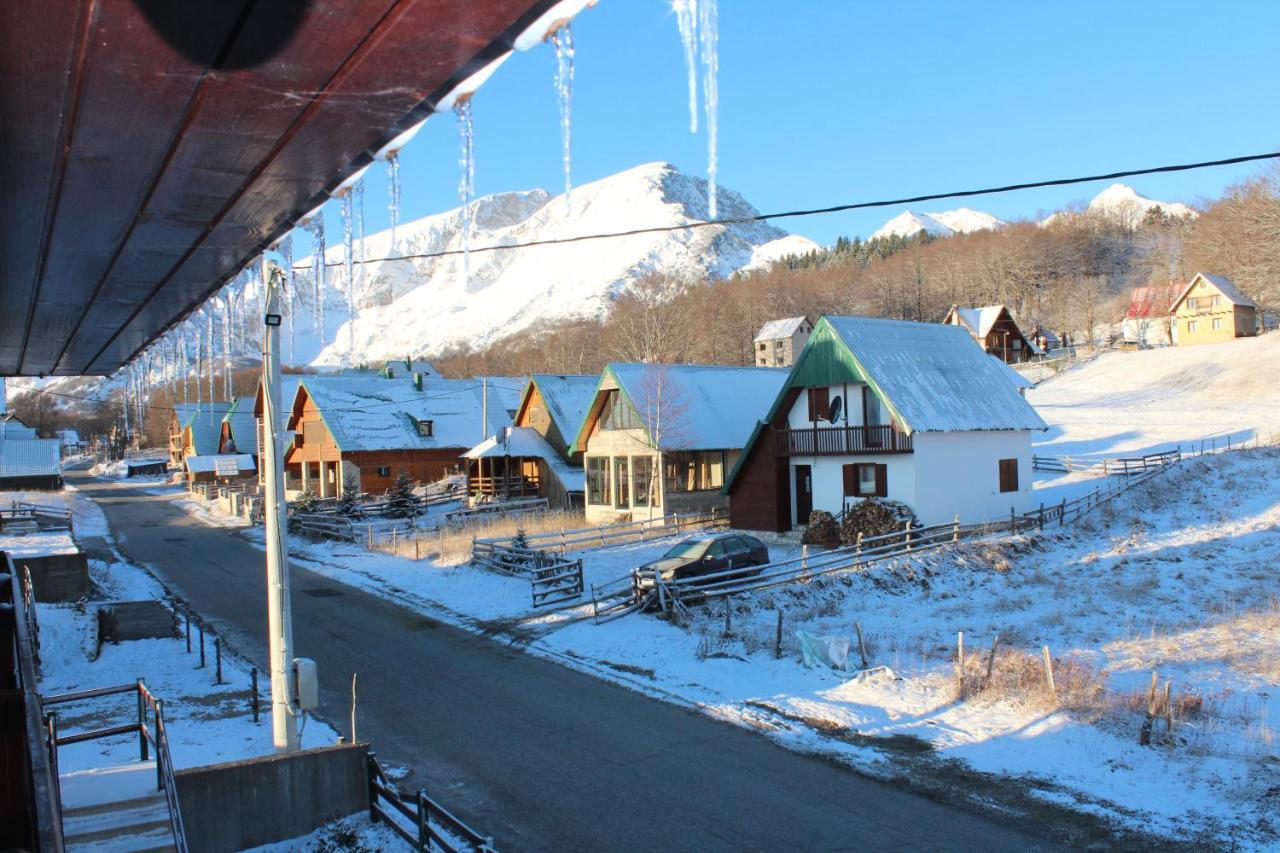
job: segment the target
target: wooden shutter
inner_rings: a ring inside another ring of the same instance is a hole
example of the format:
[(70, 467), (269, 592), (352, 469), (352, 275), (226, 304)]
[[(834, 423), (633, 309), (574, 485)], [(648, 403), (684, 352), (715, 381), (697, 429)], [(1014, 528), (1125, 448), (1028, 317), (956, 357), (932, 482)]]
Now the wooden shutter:
[(1014, 459), (1005, 459), (999, 460), (999, 468), (1000, 492), (1014, 492), (1018, 491), (1018, 462), (1016, 458)]
[(829, 388), (825, 387), (808, 388), (808, 414), (810, 422), (827, 419), (829, 412)]
[(843, 482), (843, 492), (845, 496), (856, 496), (858, 493), (858, 464), (846, 464), (842, 466)]
[(875, 464), (876, 497), (888, 497), (887, 492), (887, 464)]

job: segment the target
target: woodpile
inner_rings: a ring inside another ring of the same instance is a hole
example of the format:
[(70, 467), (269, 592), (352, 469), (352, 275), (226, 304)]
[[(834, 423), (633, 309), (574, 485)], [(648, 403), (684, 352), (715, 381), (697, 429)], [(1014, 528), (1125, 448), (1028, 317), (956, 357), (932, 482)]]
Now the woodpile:
[(838, 531), (838, 540), (840, 545), (853, 545), (857, 543), (861, 534), (863, 539), (905, 530), (908, 524), (913, 528), (920, 528), (920, 522), (911, 508), (902, 502), (884, 499), (866, 498), (848, 507)]
[(837, 547), (840, 543), (840, 528), (831, 513), (820, 510), (813, 510), (810, 514), (808, 525), (802, 536), (802, 543), (829, 548)]

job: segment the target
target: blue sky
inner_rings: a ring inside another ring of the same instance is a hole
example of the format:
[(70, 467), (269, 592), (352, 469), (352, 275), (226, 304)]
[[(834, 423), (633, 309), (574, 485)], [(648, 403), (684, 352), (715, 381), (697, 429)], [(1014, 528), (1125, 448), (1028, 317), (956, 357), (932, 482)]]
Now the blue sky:
[[(1268, 2), (1138, 2), (856, 3), (845, 0), (720, 0), (720, 180), (764, 212), (1280, 150), (1280, 105), (1276, 104), (1280, 9)], [(688, 133), (685, 71), (674, 19), (665, 0), (602, 0), (575, 19), (574, 180), (581, 184), (647, 161), (668, 160), (687, 172), (706, 174), (706, 138)], [(474, 97), (477, 193), (561, 185), (559, 129), (550, 45), (512, 57)], [(402, 153), (402, 222), (457, 205), (458, 135), (452, 115), (434, 116)], [(925, 211), (968, 205), (1007, 218), (1026, 217), (1095, 195), (1103, 183), (927, 205)], [(1165, 200), (1194, 201), (1258, 171), (1244, 166), (1131, 180), (1139, 193)], [(865, 236), (902, 208), (779, 221), (785, 229), (829, 244), (840, 234)], [(366, 221), (369, 232), (386, 226), (386, 177), (379, 163), (367, 176)], [(337, 202), (326, 213), (336, 232)]]

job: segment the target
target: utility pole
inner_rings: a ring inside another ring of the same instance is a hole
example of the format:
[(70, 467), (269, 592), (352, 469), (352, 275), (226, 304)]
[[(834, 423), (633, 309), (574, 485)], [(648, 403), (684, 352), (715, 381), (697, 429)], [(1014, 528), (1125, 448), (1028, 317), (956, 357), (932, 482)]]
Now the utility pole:
[(286, 549), (283, 461), (280, 430), (281, 390), (279, 344), (279, 331), (282, 317), (279, 311), (279, 291), (283, 282), (283, 273), (274, 262), (263, 264), (264, 292), (266, 297), (263, 350), (263, 438), (262, 457), (265, 476), (265, 528), (268, 618), (272, 722), (274, 747), (280, 751), (292, 751), (298, 749), (298, 735), (290, 675), (292, 648), (291, 610)]

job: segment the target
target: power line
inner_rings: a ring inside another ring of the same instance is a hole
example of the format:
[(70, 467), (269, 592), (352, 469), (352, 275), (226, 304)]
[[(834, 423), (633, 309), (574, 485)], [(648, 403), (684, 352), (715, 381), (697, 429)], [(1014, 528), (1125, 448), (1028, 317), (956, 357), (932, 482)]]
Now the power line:
[[(697, 220), (682, 224), (644, 227), (626, 230), (529, 241), (504, 245), (494, 245), (355, 260), (355, 264), (377, 263), (391, 261), (437, 258), (464, 254), (500, 251), (687, 230), (715, 226), (745, 224), (776, 219), (802, 217), (941, 200), (1005, 193), (1029, 189), (1078, 184), (1153, 174), (1170, 173), (1274, 159), (1280, 159), (1280, 151), (1189, 163), (1125, 170), (1085, 176), (1042, 180), (991, 187), (934, 193), (898, 198), (849, 203), (818, 208), (804, 209), (711, 220)], [(335, 262), (324, 262), (326, 267), (346, 266), (346, 259)], [(313, 265), (294, 264), (293, 269), (311, 269)]]

